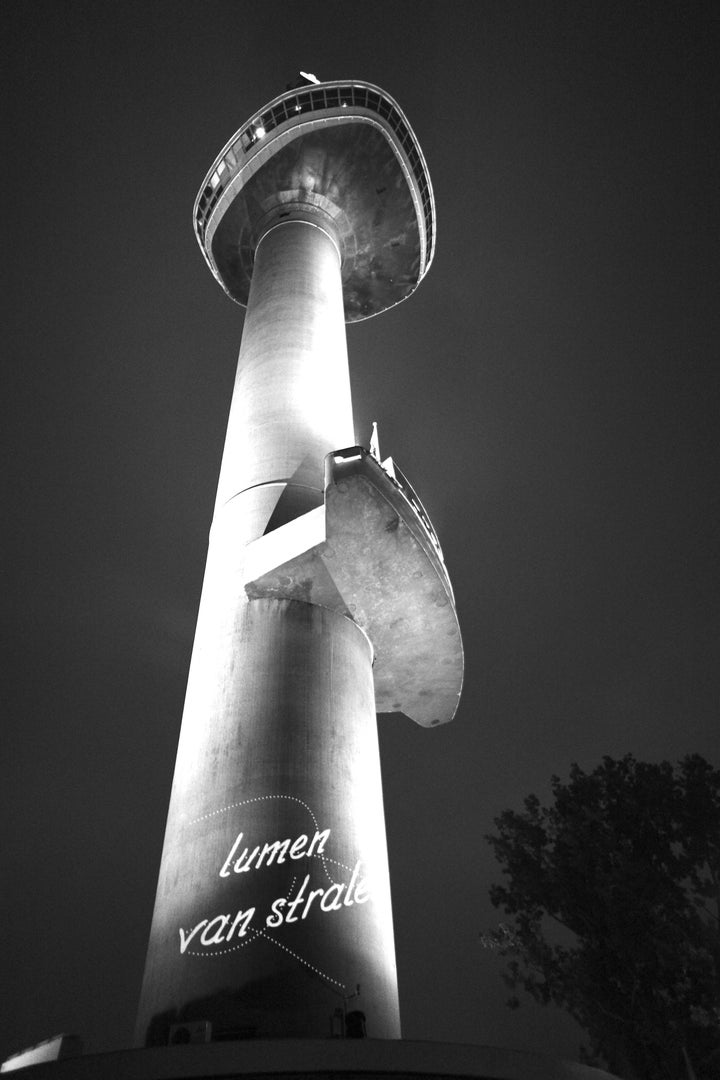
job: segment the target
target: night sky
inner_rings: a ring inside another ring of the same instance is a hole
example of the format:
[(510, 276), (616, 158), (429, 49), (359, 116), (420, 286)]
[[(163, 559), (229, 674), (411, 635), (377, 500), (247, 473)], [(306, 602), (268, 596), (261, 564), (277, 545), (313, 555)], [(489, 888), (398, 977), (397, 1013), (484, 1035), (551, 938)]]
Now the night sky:
[(499, 920), (486, 895), (499, 872), (484, 838), (495, 816), (531, 792), (547, 798), (550, 776), (630, 752), (651, 762), (696, 751), (719, 765), (718, 376), (717, 6), (700, 3), (488, 3), (20, 2), (2, 4), (10, 181), (4, 199), (3, 521), (5, 658), (3, 680), (0, 1057), (60, 1031), (78, 1032), (91, 1052), (129, 1045), (140, 986), (212, 507), (244, 314), (210, 277), (190, 225), (193, 200), (208, 168), (229, 137), (304, 68), (326, 79), (357, 78), (378, 84), (397, 99), (419, 138), (434, 184), (438, 222), (437, 256), (425, 282), (407, 303), (348, 330), (357, 436), (365, 444), (377, 419), (382, 455), (392, 454), (424, 501), (439, 534), (457, 598), (466, 654), (466, 687), (455, 723), (428, 731), (399, 716), (381, 720), (381, 744), (404, 1036), (576, 1056), (580, 1032), (561, 1015), (530, 1006), (508, 1011), (498, 961), (479, 947), (479, 933)]

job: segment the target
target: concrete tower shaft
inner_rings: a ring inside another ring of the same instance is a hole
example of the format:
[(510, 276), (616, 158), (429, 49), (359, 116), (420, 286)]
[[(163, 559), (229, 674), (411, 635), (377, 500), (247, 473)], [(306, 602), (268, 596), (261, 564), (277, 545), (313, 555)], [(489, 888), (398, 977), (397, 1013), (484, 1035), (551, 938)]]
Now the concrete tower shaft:
[[(361, 629), (346, 617), (310, 603), (229, 597), (224, 619), (217, 610), (199, 620), (175, 772), (138, 1021), (137, 1043), (166, 1043), (172, 1022), (211, 1022), (216, 1037), (329, 1037), (337, 1010), (344, 1011), (358, 984), (371, 1032), (378, 1037), (400, 1038), (400, 1027), (370, 644)], [(215, 605), (219, 597), (208, 591), (201, 603)]]
[(375, 1036), (400, 1036), (398, 999), (372, 668), (373, 650), (366, 633), (341, 611), (289, 598), (249, 598), (245, 587), (248, 544), (266, 535), (283, 537), (282, 527), (323, 506), (325, 457), (336, 447), (354, 442), (338, 243), (324, 215), (312, 210), (275, 223), (259, 239), (228, 427), (189, 677), (135, 1041), (166, 1042), (172, 1022), (209, 1022), (220, 1037), (327, 1036), (359, 983), (363, 1008)]
[(216, 513), (232, 501), (241, 504), (232, 509), (245, 520), (244, 543), (324, 502), (324, 458), (332, 449), (354, 443), (351, 400), (338, 243), (323, 215), (308, 214), (306, 220), (285, 221), (271, 226), (258, 243), (218, 489)]
[(195, 205), (195, 231), (210, 269), (230, 296), (247, 307), (192, 656), (136, 1032), (137, 1043), (167, 1043), (175, 1023), (193, 1023), (221, 1038), (343, 1035), (347, 1010), (363, 1013), (370, 1036), (401, 1037), (376, 711), (402, 711), (424, 726), (447, 722), (456, 710), (462, 678), (462, 651), (453, 595), (436, 535), (417, 496), (390, 460), (382, 464), (355, 443), (344, 323), (375, 315), (409, 296), (429, 267), (434, 243), (433, 197), (420, 148), (396, 103), (370, 84), (343, 82), (287, 92), (257, 114), (228, 143), (208, 174)]

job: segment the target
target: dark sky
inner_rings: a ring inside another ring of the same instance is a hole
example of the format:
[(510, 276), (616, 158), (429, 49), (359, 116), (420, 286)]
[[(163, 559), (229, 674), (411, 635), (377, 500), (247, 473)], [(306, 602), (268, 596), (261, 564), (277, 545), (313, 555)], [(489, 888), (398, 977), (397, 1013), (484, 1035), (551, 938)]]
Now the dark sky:
[(206, 270), (190, 226), (193, 200), (207, 169), (228, 138), (300, 70), (375, 82), (396, 97), (417, 133), (435, 186), (438, 250), (428, 278), (409, 302), (348, 332), (358, 437), (364, 443), (378, 419), (383, 454), (392, 454), (425, 501), (440, 536), (457, 597), (466, 653), (466, 687), (455, 723), (429, 732), (400, 717), (382, 720), (381, 737), (404, 1037), (491, 1044), (573, 1057), (579, 1035), (564, 1018), (528, 1006), (510, 1013), (496, 960), (479, 948), (478, 933), (498, 920), (486, 896), (498, 872), (483, 837), (496, 815), (532, 791), (545, 798), (551, 775), (629, 752), (652, 761), (698, 752), (719, 765), (718, 385), (717, 14), (704, 3), (306, 2), (16, 3), (2, 4), (11, 178), (3, 205), (9, 288), (3, 292), (4, 707), (2, 769), (2, 990), (0, 1056), (62, 1030), (81, 1033), (91, 1051), (128, 1045), (138, 996), (215, 488), (243, 318)]

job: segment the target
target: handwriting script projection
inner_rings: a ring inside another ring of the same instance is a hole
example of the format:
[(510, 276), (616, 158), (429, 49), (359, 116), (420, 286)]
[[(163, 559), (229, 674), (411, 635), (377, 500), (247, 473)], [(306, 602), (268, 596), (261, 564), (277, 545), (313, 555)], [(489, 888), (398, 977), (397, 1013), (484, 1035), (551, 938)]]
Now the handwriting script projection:
[(194, 956), (220, 954), (217, 947), (231, 944), (235, 946), (253, 930), (259, 934), (262, 926), (272, 929), (306, 919), (312, 908), (328, 913), (364, 904), (371, 898), (368, 881), (361, 875), (361, 861), (356, 862), (348, 882), (334, 881), (327, 868), (327, 860), (342, 866), (324, 855), (325, 847), (331, 836), (330, 828), (316, 831), (311, 839), (305, 834), (252, 847), (242, 846), (244, 833), (239, 832), (218, 872), (218, 877), (225, 878), (293, 860), (312, 857), (321, 859), (330, 884), (324, 887), (310, 889), (310, 874), (306, 875), (293, 896), (295, 878), (287, 896), (279, 896), (271, 902), (269, 911), (259, 915), (255, 906), (247, 906), (234, 912), (221, 913), (202, 919), (189, 929), (179, 928), (180, 953)]

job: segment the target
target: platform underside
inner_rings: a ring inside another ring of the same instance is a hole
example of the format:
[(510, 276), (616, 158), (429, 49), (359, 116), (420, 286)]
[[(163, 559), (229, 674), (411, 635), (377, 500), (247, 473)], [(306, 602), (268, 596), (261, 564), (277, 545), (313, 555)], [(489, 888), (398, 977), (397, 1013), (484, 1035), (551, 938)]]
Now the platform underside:
[(421, 272), (422, 246), (417, 202), (413, 199), (411, 179), (393, 149), (388, 132), (369, 116), (347, 115), (315, 119), (276, 136), (259, 168), (260, 153), (252, 163), (255, 171), (241, 170), (221, 198), (209, 233), (213, 260), (226, 291), (239, 303), (247, 304), (255, 248), (259, 237), (271, 220), (282, 220), (283, 214), (301, 206), (318, 213), (319, 221), (329, 217), (340, 240), (345, 317), (348, 322), (370, 317), (405, 299), (417, 286)]

